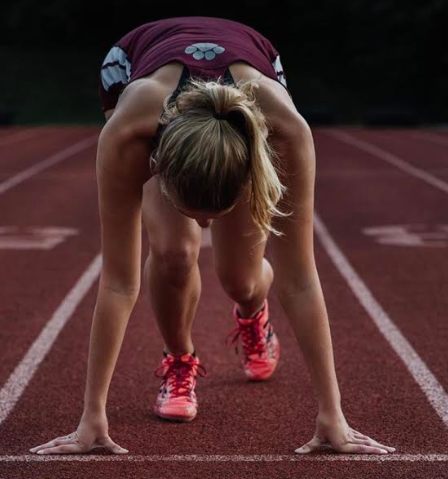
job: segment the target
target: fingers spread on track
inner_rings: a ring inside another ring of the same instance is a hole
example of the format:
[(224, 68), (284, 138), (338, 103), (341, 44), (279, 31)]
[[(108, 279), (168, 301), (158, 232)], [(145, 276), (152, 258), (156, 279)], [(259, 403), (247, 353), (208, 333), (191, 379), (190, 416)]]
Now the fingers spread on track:
[(352, 444), (358, 444), (372, 446), (381, 447), (379, 448), (385, 449), (389, 452), (391, 452), (395, 451), (395, 448), (382, 444), (372, 439), (366, 440), (368, 439), (364, 439), (356, 438), (351, 441)]
[(346, 453), (350, 453), (371, 454), (387, 454), (388, 452), (387, 450), (379, 447), (350, 443), (346, 443), (345, 445), (341, 447), (341, 452)]
[(52, 448), (46, 449), (42, 449), (37, 452), (39, 454), (59, 454), (76, 453), (85, 452), (85, 451), (80, 445), (76, 444), (63, 444), (65, 445), (60, 445)]

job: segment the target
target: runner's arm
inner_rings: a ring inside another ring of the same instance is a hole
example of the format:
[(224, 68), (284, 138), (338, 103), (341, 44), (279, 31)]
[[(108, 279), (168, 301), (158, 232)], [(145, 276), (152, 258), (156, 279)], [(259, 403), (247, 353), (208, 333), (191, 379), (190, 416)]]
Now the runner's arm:
[(136, 138), (128, 128), (124, 127), (119, 115), (114, 114), (104, 127), (99, 138), (96, 166), (102, 247), (102, 267), (96, 304), (92, 322), (84, 409), (97, 412), (105, 410), (108, 389), (119, 353), (128, 321), (138, 296), (140, 287), (141, 253), (141, 211), (143, 184), (148, 178), (148, 142)]
[(285, 234), (281, 237), (271, 235), (269, 252), (271, 252), (275, 277), (273, 287), (293, 329), (306, 362), (315, 389), (320, 411), (339, 412), (341, 400), (335, 370), (329, 322), (319, 277), (315, 262), (313, 243), (313, 217), (316, 162), (312, 133), (303, 118), (292, 107), (275, 119), (272, 137), (272, 143), (279, 156), (279, 160), (286, 174), (280, 178), (288, 190), (278, 206), (281, 210), (293, 212), (291, 216), (284, 218), (275, 218), (273, 222), (274, 227)]

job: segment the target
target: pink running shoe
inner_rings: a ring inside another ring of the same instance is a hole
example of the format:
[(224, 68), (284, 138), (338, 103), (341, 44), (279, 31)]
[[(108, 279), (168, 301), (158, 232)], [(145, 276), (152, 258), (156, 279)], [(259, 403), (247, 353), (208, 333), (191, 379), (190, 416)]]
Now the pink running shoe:
[(234, 304), (233, 315), (237, 323), (237, 327), (229, 333), (227, 340), (233, 334), (231, 345), (237, 343), (239, 337), (241, 337), (243, 351), (242, 364), (244, 372), (249, 379), (259, 381), (266, 380), (272, 375), (276, 368), (279, 360), (280, 352), (280, 345), (269, 319), (268, 299), (265, 299), (264, 307), (252, 318), (240, 318), (237, 304)]
[(202, 377), (206, 375), (205, 369), (200, 365), (199, 360), (195, 353), (191, 354), (187, 353), (180, 356), (174, 356), (165, 352), (163, 357), (162, 366), (154, 371), (156, 377), (162, 378), (162, 381), (154, 409), (155, 414), (165, 419), (184, 422), (193, 420), (196, 416), (198, 407), (195, 389), (197, 378), (197, 374)]

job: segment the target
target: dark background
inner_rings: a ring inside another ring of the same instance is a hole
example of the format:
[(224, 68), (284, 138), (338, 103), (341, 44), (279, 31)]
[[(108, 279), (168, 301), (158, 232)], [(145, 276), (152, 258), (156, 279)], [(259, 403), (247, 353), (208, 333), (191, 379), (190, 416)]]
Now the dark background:
[(146, 22), (168, 17), (202, 15), (228, 18), (248, 24), (269, 38), (280, 53), (288, 84), (297, 107), (309, 120), (318, 122), (373, 123), (381, 118), (402, 124), (447, 122), (448, 52), (447, 48), (448, 0), (405, 1), (325, 0), (282, 1), (272, 0), (205, 1), (201, 0), (177, 2), (142, 0), (125, 1), (66, 0), (17, 0), (2, 3), (0, 19), (0, 56), (2, 73), (0, 77), (0, 109), (14, 113), (14, 122), (18, 124), (73, 123), (99, 123), (103, 121), (97, 94), (98, 74), (102, 60), (113, 43), (130, 30)]

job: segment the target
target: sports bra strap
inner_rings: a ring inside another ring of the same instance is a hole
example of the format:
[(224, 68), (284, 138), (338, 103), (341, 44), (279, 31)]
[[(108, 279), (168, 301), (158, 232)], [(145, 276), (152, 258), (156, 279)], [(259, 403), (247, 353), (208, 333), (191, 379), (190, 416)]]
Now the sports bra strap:
[[(190, 77), (190, 73), (188, 68), (185, 64), (183, 67), (182, 73), (177, 86), (175, 90), (170, 97), (169, 102), (170, 103), (175, 100), (182, 90), (188, 81)], [(229, 84), (235, 84), (235, 81), (230, 71), (229, 67), (226, 67), (225, 73), (221, 83), (228, 85)]]

